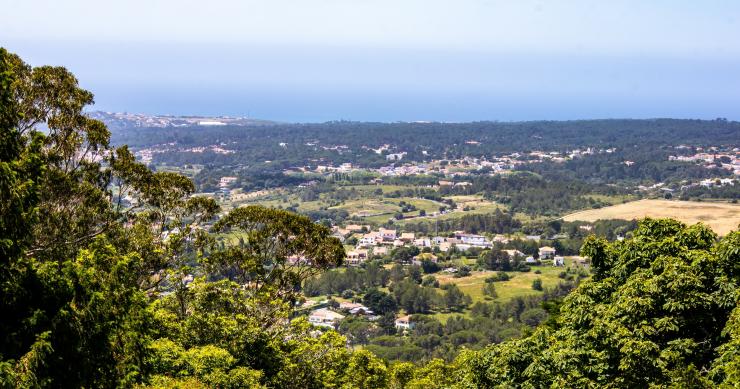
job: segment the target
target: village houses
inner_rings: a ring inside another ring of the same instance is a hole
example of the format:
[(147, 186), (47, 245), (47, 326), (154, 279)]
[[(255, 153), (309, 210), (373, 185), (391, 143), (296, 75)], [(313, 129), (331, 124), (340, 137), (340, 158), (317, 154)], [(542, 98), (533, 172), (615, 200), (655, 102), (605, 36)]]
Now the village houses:
[(319, 326), (331, 328), (336, 328), (336, 326), (345, 316), (338, 313), (332, 311), (326, 308), (321, 308), (311, 312), (308, 319), (310, 323), (316, 326)]

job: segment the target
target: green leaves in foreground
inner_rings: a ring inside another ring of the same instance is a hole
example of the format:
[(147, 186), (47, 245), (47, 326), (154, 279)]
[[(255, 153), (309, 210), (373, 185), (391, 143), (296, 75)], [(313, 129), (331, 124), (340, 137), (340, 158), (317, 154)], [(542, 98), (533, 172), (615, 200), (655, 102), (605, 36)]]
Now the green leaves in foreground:
[(543, 326), (528, 338), (493, 346), (483, 351), (466, 353), (458, 362), (467, 383), (476, 386), (573, 387), (647, 387), (651, 385), (685, 387), (721, 385), (734, 386), (740, 384), (738, 372), (740, 357), (737, 303), (738, 274), (735, 270), (739, 261), (740, 233), (733, 232), (719, 241), (714, 233), (703, 225), (685, 226), (677, 221), (645, 219), (641, 222), (632, 239), (611, 243), (595, 239), (587, 240), (582, 252), (592, 257), (598, 276), (584, 283), (566, 298), (554, 330)]

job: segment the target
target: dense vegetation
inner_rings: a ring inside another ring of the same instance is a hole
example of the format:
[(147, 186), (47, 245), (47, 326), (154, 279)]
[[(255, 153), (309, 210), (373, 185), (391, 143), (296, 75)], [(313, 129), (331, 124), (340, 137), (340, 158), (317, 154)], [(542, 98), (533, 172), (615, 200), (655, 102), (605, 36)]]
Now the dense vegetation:
[[(418, 331), (407, 338), (380, 338), (358, 351), (347, 348), (347, 339), (334, 331), (317, 332), (303, 319), (289, 320), (304, 282), (340, 264), (345, 252), (328, 228), (290, 212), (253, 206), (240, 208), (223, 215), (214, 200), (195, 196), (193, 182), (178, 174), (152, 171), (136, 162), (126, 146), (112, 147), (106, 126), (82, 114), (93, 98), (64, 67), (30, 67), (17, 57), (0, 48), (0, 334), (0, 387), (196, 387), (373, 388), (602, 386), (619, 387), (699, 387), (740, 385), (740, 267), (740, 232), (733, 232), (721, 239), (702, 225), (688, 227), (671, 220), (644, 220), (625, 241), (610, 243), (598, 238), (588, 238), (582, 253), (590, 257), (596, 275), (565, 298), (563, 303), (521, 300), (502, 306), (476, 305), (473, 317), (440, 323), (420, 317)], [(391, 298), (371, 289), (383, 283), (383, 275), (365, 283), (368, 304), (391, 313), (393, 302), (412, 312), (427, 312), (440, 303), (453, 312), (467, 301), (450, 286), (438, 301), (430, 292), (435, 288), (409, 273), (398, 279)], [(698, 143), (709, 137), (714, 144), (736, 129), (733, 122), (654, 121), (657, 136), (694, 138)], [(330, 124), (327, 136), (350, 129), (375, 135), (382, 142), (387, 135), (371, 129), (404, 127), (408, 139), (433, 138), (438, 125)], [(439, 344), (467, 344), (474, 348), (498, 342), (483, 349), (464, 352), (450, 362), (437, 358), (422, 364), (406, 362), (386, 363), (371, 352), (417, 361), (416, 356), (452, 358)], [(642, 128), (641, 122), (620, 121), (622, 132), (609, 138), (606, 122), (587, 122), (591, 133), (619, 141)], [(538, 124), (468, 124), (469, 128), (500, 126), (492, 140), (507, 138), (507, 131), (542, 133)], [(564, 128), (553, 142), (578, 144), (580, 136)], [(508, 341), (504, 331), (487, 333), (488, 321), (523, 339)], [(362, 330), (348, 322), (345, 334), (362, 335)], [(536, 147), (539, 138), (524, 139)], [(232, 234), (244, 237), (240, 240), (225, 239)], [(310, 262), (291, 261), (304, 256)]]
[[(187, 163), (248, 165), (271, 160), (285, 167), (303, 165), (313, 160), (327, 159), (337, 164), (347, 162), (376, 167), (386, 162), (385, 156), (361, 147), (379, 147), (385, 144), (395, 145), (399, 151), (408, 152), (406, 159), (420, 161), (432, 158), (446, 158), (479, 157), (532, 150), (562, 151), (590, 147), (632, 149), (638, 146), (632, 153), (648, 154), (664, 146), (685, 144), (711, 146), (736, 144), (740, 123), (723, 120), (708, 121), (697, 120), (655, 119), (651, 120), (613, 120), (549, 121), (506, 123), (492, 122), (458, 123), (365, 123), (344, 121), (312, 124), (277, 124), (270, 127), (238, 127), (226, 126), (215, 128), (192, 127), (176, 128), (130, 128), (114, 130), (114, 143), (140, 147), (175, 142), (186, 147), (202, 146), (225, 143), (239, 152), (229, 155), (219, 155), (211, 153), (171, 154), (160, 155), (160, 161), (181, 164)], [(346, 145), (349, 151), (324, 150), (321, 146), (333, 146)], [(472, 140), (480, 144), (465, 144)]]
[(738, 384), (737, 316), (740, 311), (737, 305), (738, 269), (740, 234), (736, 231), (719, 241), (714, 233), (699, 224), (688, 228), (677, 222), (668, 220), (645, 220), (636, 231), (632, 239), (609, 244), (599, 239), (590, 239), (582, 250), (591, 257), (596, 274), (593, 280), (584, 283), (566, 299), (556, 319), (524, 339), (498, 345), (478, 353), (468, 353), (459, 360), (465, 379), (479, 387), (520, 386), (528, 383), (536, 386), (621, 387), (673, 386), (678, 387), (706, 387), (716, 384), (732, 387)]

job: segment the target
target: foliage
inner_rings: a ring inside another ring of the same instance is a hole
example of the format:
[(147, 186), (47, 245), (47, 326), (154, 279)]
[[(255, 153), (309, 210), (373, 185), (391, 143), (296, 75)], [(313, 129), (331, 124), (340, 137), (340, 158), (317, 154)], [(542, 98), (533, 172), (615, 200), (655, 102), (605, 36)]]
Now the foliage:
[[(483, 351), (466, 353), (458, 360), (466, 384), (482, 386), (604, 386), (619, 387), (676, 386), (708, 386), (712, 383), (732, 386), (738, 383), (733, 372), (735, 349), (732, 343), (725, 343), (725, 334), (733, 336), (734, 319), (729, 320), (736, 304), (738, 245), (740, 237), (735, 231), (718, 242), (716, 235), (702, 225), (687, 227), (676, 221), (646, 219), (640, 223), (632, 238), (621, 242), (607, 243), (594, 239), (585, 244), (584, 252), (598, 257), (598, 277), (584, 283), (564, 300), (554, 327), (540, 327), (527, 338), (490, 347)], [(528, 314), (527, 320), (534, 320), (536, 314)]]

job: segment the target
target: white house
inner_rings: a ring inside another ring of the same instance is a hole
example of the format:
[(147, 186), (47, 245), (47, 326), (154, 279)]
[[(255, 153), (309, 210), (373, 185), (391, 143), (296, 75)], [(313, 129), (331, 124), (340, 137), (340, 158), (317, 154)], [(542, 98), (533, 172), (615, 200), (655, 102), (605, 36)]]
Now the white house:
[(420, 238), (414, 240), (413, 245), (417, 247), (432, 247), (432, 244), (430, 239), (428, 238)]
[(345, 316), (325, 308), (313, 310), (309, 316), (309, 322), (316, 326), (321, 326), (325, 327), (334, 328)]
[(358, 246), (361, 247), (366, 247), (375, 246), (377, 242), (378, 238), (378, 234), (374, 232), (364, 234), (360, 240), (358, 242)]
[(367, 307), (359, 303), (346, 302), (342, 302), (338, 307), (342, 310), (346, 310), (350, 313), (354, 315), (365, 314), (370, 315), (374, 312)]
[(448, 241), (446, 237), (436, 236), (432, 238), (432, 240), (435, 245), (439, 245)]
[(463, 243), (471, 246), (482, 247), (491, 247), (492, 245), (490, 241), (485, 237), (480, 235), (470, 234), (456, 234), (456, 238), (460, 239)]
[(414, 324), (411, 319), (411, 315), (408, 315), (399, 317), (395, 320), (395, 325), (397, 329), (401, 329), (408, 330), (413, 329), (415, 325)]
[(514, 259), (516, 257), (525, 257), (525, 254), (522, 252), (518, 250), (514, 249), (511, 249), (507, 250), (501, 250), (506, 253), (510, 259)]
[(565, 266), (564, 256), (555, 256), (553, 261), (553, 265), (556, 266)]
[(539, 248), (539, 255), (540, 259), (553, 259), (556, 254), (556, 250), (553, 248), (548, 246), (544, 246)]

